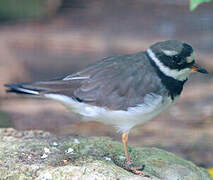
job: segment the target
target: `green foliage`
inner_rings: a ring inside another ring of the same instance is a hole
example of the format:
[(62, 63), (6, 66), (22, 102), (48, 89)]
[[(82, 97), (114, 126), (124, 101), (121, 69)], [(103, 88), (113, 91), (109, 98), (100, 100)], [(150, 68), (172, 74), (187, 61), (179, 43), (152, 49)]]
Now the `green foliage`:
[(39, 18), (41, 15), (42, 17), (43, 10), (42, 12), (44, 6), (44, 2), (41, 1), (43, 0), (0, 0), (0, 14), (1, 18), (11, 19), (26, 18)]
[(191, 11), (195, 10), (197, 6), (204, 2), (209, 2), (212, 0), (190, 0), (190, 9)]
[(62, 0), (0, 0), (0, 20), (26, 20), (39, 19), (49, 17), (55, 14), (57, 10), (60, 6)]
[(4, 112), (0, 111), (0, 128), (5, 128), (14, 126), (13, 125), (12, 121), (9, 117), (8, 114), (7, 114)]

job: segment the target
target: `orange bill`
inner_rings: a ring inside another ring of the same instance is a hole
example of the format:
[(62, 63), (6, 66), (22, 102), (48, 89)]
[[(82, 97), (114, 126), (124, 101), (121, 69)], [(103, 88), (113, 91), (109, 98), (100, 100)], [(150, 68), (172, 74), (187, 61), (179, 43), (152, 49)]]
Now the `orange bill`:
[(199, 65), (195, 63), (194, 63), (192, 67), (191, 68), (193, 71), (202, 73), (207, 74), (208, 74), (207, 70), (203, 68)]

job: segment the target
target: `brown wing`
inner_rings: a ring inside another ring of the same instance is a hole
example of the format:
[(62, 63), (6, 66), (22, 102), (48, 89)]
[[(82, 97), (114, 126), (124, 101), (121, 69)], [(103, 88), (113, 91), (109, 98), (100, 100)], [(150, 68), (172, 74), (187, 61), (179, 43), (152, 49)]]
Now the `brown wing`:
[(139, 53), (137, 54), (129, 55), (106, 58), (96, 63), (91, 65), (82, 71), (65, 77), (65, 78), (57, 80), (49, 81), (38, 82), (26, 84), (18, 84), (8, 85), (12, 90), (16, 89), (16, 91), (25, 89), (25, 91), (28, 90), (39, 92), (39, 95), (50, 93), (60, 94), (68, 96), (77, 100), (80, 102), (83, 102), (98, 106), (105, 107), (115, 110), (119, 110), (120, 109), (125, 110), (129, 107), (133, 107), (139, 104), (143, 104), (143, 99), (145, 95), (151, 93), (155, 93), (160, 94), (161, 85), (160, 81), (157, 77), (153, 68), (150, 64), (144, 53)]
[(85, 101), (90, 104), (98, 106), (107, 107), (110, 109), (116, 110), (121, 109), (125, 110), (129, 107), (133, 107), (143, 103), (145, 94), (154, 93), (160, 94), (161, 87), (161, 83), (153, 68), (150, 64), (144, 53), (137, 54), (107, 58), (103, 60), (96, 64), (90, 66), (84, 70), (76, 74), (73, 76), (88, 77), (88, 79), (81, 82), (80, 88), (75, 89), (73, 96)]

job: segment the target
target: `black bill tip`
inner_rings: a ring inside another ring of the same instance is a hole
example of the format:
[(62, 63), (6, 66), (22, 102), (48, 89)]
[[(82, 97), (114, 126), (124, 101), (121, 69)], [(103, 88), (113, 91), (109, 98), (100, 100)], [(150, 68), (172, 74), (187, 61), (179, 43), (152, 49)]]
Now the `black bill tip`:
[(198, 72), (205, 74), (208, 74), (208, 71), (199, 65), (195, 63), (194, 63), (192, 67), (191, 68), (193, 71)]
[(204, 74), (208, 74), (208, 71), (206, 69), (202, 68), (197, 71)]

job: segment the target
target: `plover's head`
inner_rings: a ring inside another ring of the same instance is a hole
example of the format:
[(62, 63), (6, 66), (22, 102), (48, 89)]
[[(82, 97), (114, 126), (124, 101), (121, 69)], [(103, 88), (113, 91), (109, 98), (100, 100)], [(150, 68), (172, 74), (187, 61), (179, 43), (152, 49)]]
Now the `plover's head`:
[(148, 49), (147, 48), (147, 53), (149, 57), (155, 64), (159, 69), (159, 70), (167, 76), (171, 77), (177, 80), (183, 81), (187, 79), (189, 75), (193, 72), (207, 73), (207, 71), (206, 70), (195, 63), (194, 52), (191, 46), (188, 44), (175, 40), (170, 40), (168, 41), (160, 42), (153, 45)]

